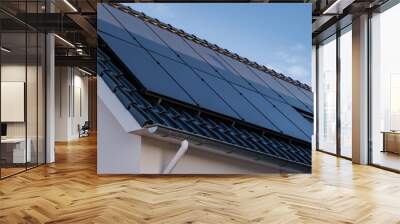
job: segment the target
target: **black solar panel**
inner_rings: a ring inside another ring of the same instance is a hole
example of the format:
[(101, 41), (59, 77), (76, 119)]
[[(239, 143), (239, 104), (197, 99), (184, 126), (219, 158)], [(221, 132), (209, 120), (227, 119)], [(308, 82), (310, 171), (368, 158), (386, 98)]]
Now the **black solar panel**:
[(165, 29), (159, 27), (106, 4), (102, 4), (98, 10), (98, 24), (99, 34), (102, 39), (137, 80), (149, 91), (211, 111), (237, 119), (277, 132), (299, 139), (310, 142), (312, 131), (312, 123), (303, 117), (295, 108), (312, 113), (312, 99), (307, 91), (283, 80), (274, 77), (262, 71), (253, 68), (232, 58), (203, 46)]
[(97, 8), (97, 12), (99, 16), (97, 18), (97, 29), (101, 31), (106, 31), (106, 32), (126, 41), (131, 42), (133, 41), (132, 38), (121, 25), (119, 21), (115, 19), (113, 15), (108, 12), (107, 10), (113, 9), (114, 10), (118, 10), (111, 7), (104, 7), (100, 6)]
[(167, 57), (162, 56), (155, 53), (151, 53), (154, 57), (168, 72), (168, 73), (172, 74), (177, 83), (188, 92), (193, 99), (200, 107), (205, 108), (234, 117), (238, 118), (238, 116), (217, 94), (215, 90), (208, 85), (208, 84), (199, 74), (200, 71), (194, 71), (184, 64), (173, 60)]
[(237, 112), (242, 120), (254, 124), (276, 131), (280, 131), (272, 123), (272, 122), (261, 113), (258, 108), (257, 105), (253, 105), (244, 97), (240, 91), (238, 91), (237, 87), (222, 79), (209, 75), (205, 73), (201, 72), (201, 77), (210, 85), (215, 89), (224, 100), (226, 102)]
[(245, 81), (240, 75), (233, 73), (225, 63), (218, 56), (216, 52), (210, 49), (197, 44), (190, 41), (185, 41), (193, 48), (209, 65), (213, 67), (214, 71), (209, 74), (212, 74), (218, 77), (223, 78), (241, 86), (248, 87), (248, 85)]
[[(157, 35), (150, 29), (146, 23), (139, 19), (132, 19), (132, 16), (126, 13), (121, 13), (121, 11), (112, 7), (107, 7), (107, 10), (122, 24), (130, 37), (130, 41), (133, 41), (134, 43), (138, 43), (147, 49), (157, 52), (173, 59), (179, 60), (176, 55)], [(106, 31), (108, 30), (103, 30)]]
[(278, 106), (285, 103), (281, 103), (278, 101), (272, 100), (265, 97), (255, 92), (249, 90), (245, 88), (239, 87), (240, 91), (253, 105), (257, 105), (260, 110), (264, 115), (264, 116), (268, 117), (275, 126), (284, 133), (298, 138), (306, 141), (309, 140), (308, 133), (303, 130), (299, 127), (296, 127), (297, 123), (292, 121), (293, 117), (284, 116), (286, 115), (279, 110), (282, 109)]
[(148, 90), (180, 100), (184, 102), (194, 104), (195, 102), (191, 98), (177, 83), (153, 58), (146, 50), (141, 47), (121, 40), (105, 33), (99, 32), (99, 33), (102, 38), (125, 65), (134, 75)]
[(283, 80), (278, 79), (278, 80), (282, 86), (288, 90), (293, 96), (305, 106), (304, 110), (307, 111), (312, 112), (313, 108), (312, 107), (312, 101), (311, 101), (307, 98), (304, 95), (298, 88), (299, 87), (294, 86), (291, 84)]
[(202, 58), (184, 41), (182, 37), (178, 36), (178, 35), (150, 24), (149, 26), (167, 45), (177, 54), (178, 60), (189, 65), (189, 66), (203, 71), (212, 74), (214, 73), (214, 69)]
[(260, 79), (261, 79), (279, 95), (282, 100), (288, 104), (304, 111), (306, 111), (312, 113), (312, 107), (311, 109), (307, 107), (304, 103), (297, 99), (294, 94), (292, 89), (297, 87), (288, 83), (288, 85), (292, 85), (288, 87), (287, 86), (282, 84), (284, 81), (286, 85), (286, 81), (281, 80), (265, 73), (256, 69), (252, 68), (249, 68), (256, 74), (257, 74)]

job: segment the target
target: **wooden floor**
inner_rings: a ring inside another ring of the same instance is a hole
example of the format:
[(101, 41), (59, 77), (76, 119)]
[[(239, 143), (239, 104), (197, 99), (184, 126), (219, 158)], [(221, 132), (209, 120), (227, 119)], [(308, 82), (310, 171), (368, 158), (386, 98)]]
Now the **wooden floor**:
[(24, 167), (22, 168), (0, 168), (1, 170), (1, 175), (2, 179), (4, 177), (10, 176), (17, 173), (25, 171), (27, 169)]
[(321, 153), (315, 153), (313, 159), (314, 170), (312, 175), (278, 175), (246, 176), (179, 176), (165, 177), (122, 175), (112, 176), (97, 176), (96, 171), (96, 143), (94, 138), (86, 138), (85, 140), (57, 145), (56, 163), (40, 167), (0, 181), (0, 223), (165, 223), (348, 223), (400, 223), (400, 175), (372, 167), (353, 165), (348, 161)]

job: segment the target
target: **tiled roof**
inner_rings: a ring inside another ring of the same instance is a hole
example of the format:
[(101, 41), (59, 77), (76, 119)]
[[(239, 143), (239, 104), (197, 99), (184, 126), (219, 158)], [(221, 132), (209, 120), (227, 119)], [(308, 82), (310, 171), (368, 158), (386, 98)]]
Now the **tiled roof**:
[(141, 12), (134, 10), (128, 6), (116, 3), (111, 3), (111, 5), (144, 21), (152, 24), (169, 31), (189, 40), (218, 52), (248, 65), (254, 68), (267, 73), (277, 78), (281, 79), (306, 90), (311, 91), (311, 87), (310, 86), (283, 74), (276, 71), (263, 65), (257, 63), (230, 51), (226, 49), (222, 48), (215, 44), (209, 42), (194, 35), (195, 34), (190, 34), (181, 29), (179, 29), (169, 24), (164, 23)]
[(311, 167), (311, 147), (310, 145), (256, 130), (252, 130), (248, 128), (237, 125), (225, 119), (219, 119), (206, 114), (200, 113), (180, 105), (165, 101), (161, 101), (155, 97), (151, 96), (140, 91), (138, 87), (132, 82), (122, 66), (119, 66), (118, 62), (111, 60), (114, 57), (107, 50), (107, 54), (102, 50), (100, 43), (97, 56), (97, 73), (114, 93), (120, 101), (138, 122), (143, 127), (156, 124), (187, 132), (210, 139), (214, 139), (220, 142), (224, 142), (230, 145), (234, 145), (253, 153), (259, 154), (261, 158), (265, 157), (276, 158), (301, 165), (308, 169)]

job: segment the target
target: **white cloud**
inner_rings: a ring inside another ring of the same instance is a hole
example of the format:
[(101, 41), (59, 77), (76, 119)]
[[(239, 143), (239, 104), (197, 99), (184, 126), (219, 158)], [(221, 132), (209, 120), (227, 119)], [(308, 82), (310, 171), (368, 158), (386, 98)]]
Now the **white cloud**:
[(175, 17), (175, 15), (171, 9), (171, 8), (166, 5), (167, 4), (163, 4), (157, 3), (159, 4), (154, 4), (153, 11), (154, 9), (154, 14), (156, 15), (160, 15), (160, 14), (164, 16), (164, 17), (173, 18)]
[(297, 65), (293, 65), (289, 67), (288, 68), (287, 70), (289, 74), (290, 75), (297, 78), (298, 79), (304, 80), (305, 79), (309, 79), (309, 77), (307, 77), (311, 74), (308, 74), (308, 70), (303, 66)]
[(279, 61), (279, 66), (275, 66), (274, 68), (280, 67), (283, 72), (282, 73), (289, 76), (302, 82), (309, 83), (311, 76), (310, 72), (308, 69), (309, 60), (306, 56), (305, 52), (306, 48), (304, 45), (300, 44), (294, 44), (296, 45), (282, 47), (274, 53)]
[(282, 60), (287, 63), (293, 64), (294, 63), (298, 63), (302, 60), (295, 54), (291, 53), (291, 51), (289, 50), (285, 51), (280, 51), (276, 52), (276, 56), (280, 58)]

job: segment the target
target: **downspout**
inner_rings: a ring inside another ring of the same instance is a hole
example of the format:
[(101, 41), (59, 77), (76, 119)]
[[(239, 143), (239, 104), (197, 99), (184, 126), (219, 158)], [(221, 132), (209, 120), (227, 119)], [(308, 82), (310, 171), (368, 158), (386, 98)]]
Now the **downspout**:
[(177, 164), (178, 162), (186, 152), (188, 149), (189, 143), (187, 140), (183, 140), (181, 143), (180, 147), (175, 155), (171, 160), (162, 173), (165, 174), (170, 174)]

